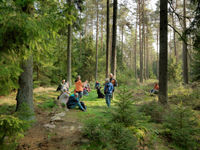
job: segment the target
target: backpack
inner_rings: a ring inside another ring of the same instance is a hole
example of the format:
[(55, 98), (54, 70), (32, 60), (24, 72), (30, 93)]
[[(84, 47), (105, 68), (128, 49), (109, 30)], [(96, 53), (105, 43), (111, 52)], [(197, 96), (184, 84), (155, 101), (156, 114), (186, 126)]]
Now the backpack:
[(114, 87), (117, 86), (118, 86), (116, 79), (112, 79), (110, 82), (112, 83)]
[(112, 94), (113, 90), (112, 83), (109, 83), (105, 85), (104, 95), (105, 94)]

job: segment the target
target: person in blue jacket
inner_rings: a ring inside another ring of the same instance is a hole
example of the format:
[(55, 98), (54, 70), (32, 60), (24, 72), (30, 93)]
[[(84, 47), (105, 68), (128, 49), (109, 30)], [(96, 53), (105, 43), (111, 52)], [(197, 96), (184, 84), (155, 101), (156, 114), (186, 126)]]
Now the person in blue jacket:
[(111, 83), (109, 78), (106, 78), (106, 80), (104, 88), (104, 92), (107, 106), (110, 107), (111, 100), (113, 91), (114, 88), (112, 83)]
[(76, 94), (72, 94), (69, 98), (68, 102), (67, 103), (67, 107), (68, 109), (72, 109), (76, 107), (77, 106), (78, 106), (80, 110), (85, 111), (86, 111), (86, 107), (84, 103), (79, 101), (79, 97), (77, 92)]

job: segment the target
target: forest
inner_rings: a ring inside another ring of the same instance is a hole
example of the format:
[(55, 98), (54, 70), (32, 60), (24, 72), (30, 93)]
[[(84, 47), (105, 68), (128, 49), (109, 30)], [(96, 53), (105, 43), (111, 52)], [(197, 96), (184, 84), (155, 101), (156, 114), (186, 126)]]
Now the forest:
[[(0, 0), (0, 150), (131, 150), (200, 150), (200, 0), (195, 0)], [(62, 98), (66, 98), (63, 103)]]

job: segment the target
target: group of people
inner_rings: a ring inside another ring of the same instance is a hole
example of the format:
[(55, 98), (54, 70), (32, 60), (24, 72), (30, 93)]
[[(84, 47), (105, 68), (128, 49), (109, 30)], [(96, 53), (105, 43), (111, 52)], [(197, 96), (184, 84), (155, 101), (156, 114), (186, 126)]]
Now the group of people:
[[(67, 106), (68, 109), (72, 109), (78, 106), (80, 110), (85, 111), (86, 111), (87, 107), (85, 106), (84, 102), (80, 101), (83, 96), (84, 95), (88, 96), (90, 91), (91, 91), (90, 86), (87, 80), (84, 82), (81, 81), (81, 77), (82, 76), (78, 75), (75, 81), (75, 88), (74, 93), (70, 95), (69, 88), (69, 82), (67, 82), (64, 80), (62, 80), (61, 84), (58, 86), (57, 91), (61, 91), (61, 93), (59, 97), (58, 98), (61, 104), (64, 104), (62, 105)], [(107, 78), (105, 79), (104, 88), (104, 95), (101, 91), (101, 86), (99, 82), (97, 80), (95, 84), (95, 89), (97, 90), (98, 98), (105, 98), (107, 106), (110, 107), (111, 101), (111, 100), (113, 97), (114, 92), (117, 85), (117, 81), (114, 78), (112, 73), (110, 73), (109, 78)], [(159, 90), (159, 86), (157, 82), (156, 84), (155, 82), (154, 87), (150, 92), (152, 94), (158, 94)]]
[(75, 84), (75, 88), (74, 93), (70, 95), (69, 88), (69, 83), (64, 80), (62, 80), (61, 84), (58, 86), (57, 91), (61, 91), (61, 93), (59, 97), (58, 98), (59, 101), (62, 105), (67, 106), (68, 109), (72, 109), (78, 106), (80, 110), (85, 111), (86, 111), (86, 107), (83, 101), (82, 103), (80, 100), (81, 99), (83, 95), (88, 95), (91, 90), (90, 91), (90, 86), (87, 80), (83, 83), (82, 83), (80, 75), (76, 77)]
[[(84, 95), (88, 96), (90, 91), (91, 91), (90, 86), (87, 80), (84, 82), (81, 81), (81, 77), (82, 76), (78, 75), (75, 81), (75, 86), (74, 93), (70, 95), (69, 88), (69, 82), (67, 82), (64, 80), (62, 80), (61, 84), (58, 86), (57, 91), (61, 91), (61, 93), (59, 97), (58, 95), (58, 99), (61, 104), (65, 106), (69, 109), (72, 109), (78, 106), (80, 110), (85, 111), (86, 111), (87, 108), (84, 102), (80, 101), (83, 96)], [(101, 97), (99, 97), (99, 93), (98, 96), (99, 98), (105, 98), (107, 106), (110, 107), (111, 99), (113, 97), (114, 89), (117, 85), (117, 81), (113, 78), (113, 74), (111, 72), (110, 77), (111, 78), (106, 78), (104, 85), (104, 94), (102, 93), (101, 92), (101, 87), (99, 82), (97, 81), (96, 80), (95, 87), (97, 89), (97, 93), (100, 92), (101, 94)]]
[(97, 81), (96, 80), (95, 87), (97, 90), (98, 98), (104, 98), (105, 96), (106, 103), (108, 107), (110, 107), (111, 99), (113, 96), (116, 85), (117, 87), (117, 83), (116, 78), (115, 80), (112, 73), (110, 73), (109, 77), (111, 78), (106, 78), (104, 85), (104, 94), (102, 93), (100, 89), (101, 89), (100, 83)]

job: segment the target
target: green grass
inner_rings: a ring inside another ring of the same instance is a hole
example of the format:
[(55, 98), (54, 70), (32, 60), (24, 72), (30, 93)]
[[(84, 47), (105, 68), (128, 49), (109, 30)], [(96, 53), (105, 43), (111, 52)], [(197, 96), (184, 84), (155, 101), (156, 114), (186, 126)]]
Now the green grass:
[[(106, 104), (105, 99), (106, 98), (97, 98), (98, 96), (96, 92), (96, 90), (92, 90), (89, 94), (89, 96), (82, 96), (84, 97), (80, 100), (84, 102), (87, 107), (87, 111), (83, 113), (79, 113), (80, 118), (84, 118), (81, 120), (85, 120), (85, 118), (95, 118), (93, 119), (98, 118), (107, 119), (110, 115), (110, 111)], [(114, 107), (114, 104), (111, 100), (111, 107)]]

